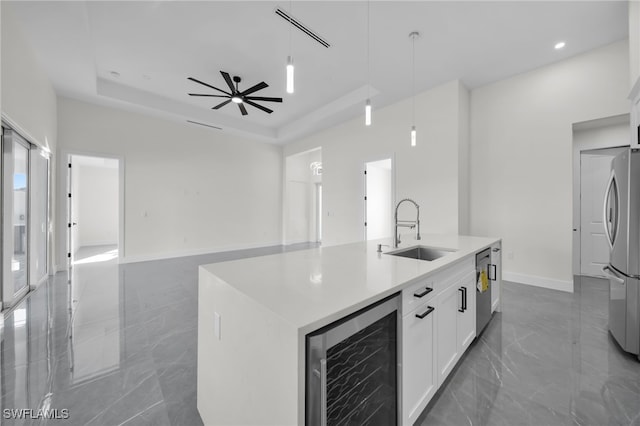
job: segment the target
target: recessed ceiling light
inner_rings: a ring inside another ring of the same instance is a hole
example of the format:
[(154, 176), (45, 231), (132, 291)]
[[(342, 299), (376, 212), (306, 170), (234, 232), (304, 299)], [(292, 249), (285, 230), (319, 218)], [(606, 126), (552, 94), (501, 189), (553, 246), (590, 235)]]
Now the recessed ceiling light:
[(564, 41), (556, 43), (554, 47), (555, 47), (556, 51), (557, 50), (564, 48), (566, 43)]
[(116, 71), (110, 71), (110, 75), (115, 78), (119, 78), (120, 77), (120, 73)]

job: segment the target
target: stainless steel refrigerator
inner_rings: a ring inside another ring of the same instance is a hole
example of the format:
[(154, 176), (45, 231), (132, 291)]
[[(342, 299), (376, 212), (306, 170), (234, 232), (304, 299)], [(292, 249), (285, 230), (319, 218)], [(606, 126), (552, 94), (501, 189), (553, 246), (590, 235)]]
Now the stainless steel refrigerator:
[(640, 294), (639, 290), (640, 276), (640, 149), (629, 149), (612, 159), (611, 173), (604, 199), (604, 212), (605, 235), (610, 247), (610, 262), (603, 270), (609, 279), (609, 330), (620, 346), (626, 351), (640, 356)]

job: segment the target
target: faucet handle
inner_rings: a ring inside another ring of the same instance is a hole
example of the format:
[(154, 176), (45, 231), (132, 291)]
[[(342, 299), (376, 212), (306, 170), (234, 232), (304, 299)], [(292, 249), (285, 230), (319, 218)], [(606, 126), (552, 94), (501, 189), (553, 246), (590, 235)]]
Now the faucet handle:
[(385, 247), (390, 247), (389, 245), (385, 244), (378, 244), (377, 251), (378, 253), (382, 253), (382, 249), (383, 245)]

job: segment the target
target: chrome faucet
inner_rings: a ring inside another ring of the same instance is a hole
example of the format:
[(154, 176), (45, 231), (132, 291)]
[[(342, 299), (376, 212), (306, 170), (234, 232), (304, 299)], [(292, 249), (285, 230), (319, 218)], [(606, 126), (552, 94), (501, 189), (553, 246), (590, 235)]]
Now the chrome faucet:
[[(398, 231), (398, 227), (407, 227), (411, 229), (417, 227), (416, 240), (421, 240), (420, 231), (419, 206), (414, 200), (407, 198), (399, 201), (396, 207), (395, 212), (395, 225), (394, 242), (394, 246), (396, 249), (401, 242), (400, 237)], [(415, 221), (398, 221), (398, 210), (401, 204), (406, 201), (411, 202), (416, 208), (417, 212)]]

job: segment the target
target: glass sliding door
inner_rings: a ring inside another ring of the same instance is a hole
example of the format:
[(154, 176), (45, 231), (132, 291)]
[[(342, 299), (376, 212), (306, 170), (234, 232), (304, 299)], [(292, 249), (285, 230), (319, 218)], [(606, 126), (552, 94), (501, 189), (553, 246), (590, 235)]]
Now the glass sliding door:
[(13, 225), (13, 255), (11, 261), (11, 268), (13, 277), (14, 289), (14, 296), (18, 297), (28, 290), (28, 227), (29, 197), (29, 148), (17, 137), (13, 137), (13, 146), (13, 208), (11, 214)]
[(30, 230), (30, 283), (33, 286), (37, 285), (48, 276), (48, 226), (49, 222), (48, 218), (49, 214), (49, 161), (48, 154), (33, 145), (30, 154), (31, 152), (30, 171), (30, 185), (31, 189), (30, 200), (30, 213), (31, 211)]
[(29, 290), (29, 190), (30, 186), (29, 177), (29, 156), (30, 144), (12, 130), (5, 127), (3, 131), (2, 158), (2, 235), (2, 298), (4, 307), (13, 305), (15, 301)]

